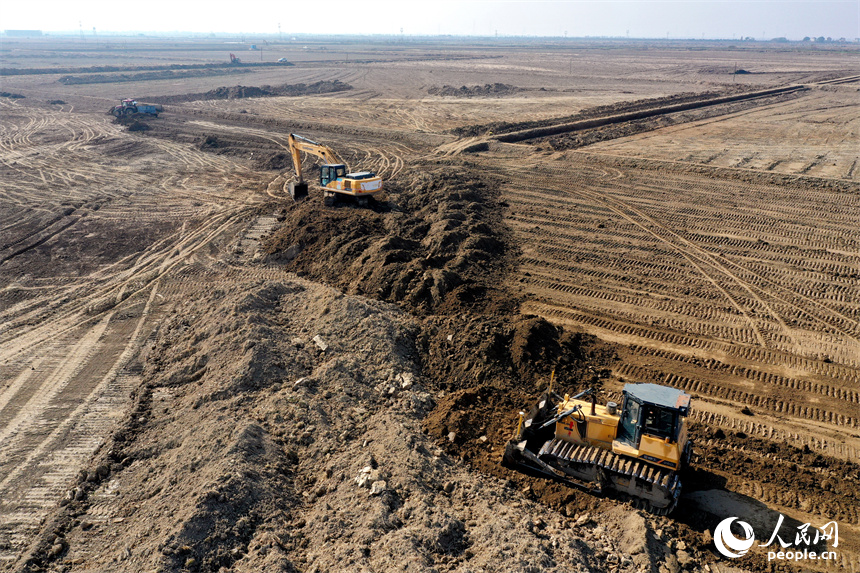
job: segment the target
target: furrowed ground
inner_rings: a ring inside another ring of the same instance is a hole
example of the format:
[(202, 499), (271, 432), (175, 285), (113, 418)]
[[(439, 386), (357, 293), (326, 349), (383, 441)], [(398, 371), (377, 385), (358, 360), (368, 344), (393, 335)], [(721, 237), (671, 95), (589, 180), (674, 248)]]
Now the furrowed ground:
[[(0, 559), (8, 570), (326, 570), (335, 567), (449, 571), (602, 568), (654, 571), (726, 567), (706, 534), (725, 516), (747, 517), (765, 542), (781, 512), (790, 524), (839, 522), (838, 560), (803, 564), (817, 570), (860, 571), (860, 471), (860, 246), (856, 53), (848, 49), (609, 42), (448, 44), (284, 43), (262, 54), (242, 52), (243, 66), (221, 65), (232, 48), (213, 42), (176, 46), (135, 38), (105, 49), (56, 39), (9, 42), (2, 50), (2, 92), (25, 96), (0, 98), (0, 480)], [(566, 392), (597, 385), (603, 400), (618, 398), (624, 382), (657, 382), (693, 394), (691, 425), (698, 455), (677, 511), (667, 519), (504, 469), (498, 463), (519, 411), (536, 399), (553, 368)], [(347, 201), (328, 209), (312, 186), (310, 201), (294, 205), (283, 191), (293, 172), (285, 144), (291, 131), (331, 145), (354, 167), (374, 170), (386, 180), (386, 197), (365, 210)], [(104, 111), (126, 96), (165, 105), (162, 115), (119, 124)], [(372, 497), (355, 482), (366, 465), (384, 482)], [(766, 571), (765, 553), (754, 551), (731, 565)]]

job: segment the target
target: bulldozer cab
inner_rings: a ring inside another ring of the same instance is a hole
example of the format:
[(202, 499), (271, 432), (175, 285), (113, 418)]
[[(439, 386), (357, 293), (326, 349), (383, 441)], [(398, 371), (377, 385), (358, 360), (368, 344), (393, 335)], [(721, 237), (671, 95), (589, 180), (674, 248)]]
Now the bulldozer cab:
[(328, 185), (329, 182), (334, 181), (345, 176), (346, 174), (346, 166), (343, 164), (323, 164), (320, 169), (320, 185), (324, 187)]
[(623, 401), (617, 440), (638, 449), (642, 436), (647, 435), (672, 442), (678, 442), (682, 420), (689, 412), (690, 395), (676, 389), (652, 384), (626, 384), (623, 390)]

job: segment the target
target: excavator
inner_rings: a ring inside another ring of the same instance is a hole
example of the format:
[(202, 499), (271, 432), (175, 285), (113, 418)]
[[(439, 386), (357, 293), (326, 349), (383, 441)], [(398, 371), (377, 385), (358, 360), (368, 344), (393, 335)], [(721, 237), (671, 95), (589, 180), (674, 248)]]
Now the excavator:
[(369, 198), (381, 193), (383, 188), (381, 178), (371, 171), (349, 172), (348, 167), (330, 148), (298, 135), (290, 133), (288, 140), (297, 180), (289, 182), (289, 194), (296, 203), (307, 197), (308, 193), (308, 183), (303, 180), (301, 152), (319, 157), (325, 162), (320, 168), (319, 183), (324, 193), (324, 205), (329, 206), (333, 205), (337, 195), (343, 195), (355, 197), (361, 206), (366, 206)]
[(574, 396), (561, 396), (552, 391), (552, 378), (550, 386), (527, 416), (521, 411), (516, 433), (506, 446), (502, 464), (507, 467), (553, 479), (598, 495), (613, 491), (617, 497), (628, 499), (637, 507), (658, 515), (668, 515), (676, 507), (681, 491), (680, 473), (689, 465), (693, 443), (688, 439), (686, 419), (690, 411), (690, 395), (673, 388), (655, 384), (624, 384), (621, 408), (612, 400), (605, 405), (597, 405), (594, 389), (589, 389)]

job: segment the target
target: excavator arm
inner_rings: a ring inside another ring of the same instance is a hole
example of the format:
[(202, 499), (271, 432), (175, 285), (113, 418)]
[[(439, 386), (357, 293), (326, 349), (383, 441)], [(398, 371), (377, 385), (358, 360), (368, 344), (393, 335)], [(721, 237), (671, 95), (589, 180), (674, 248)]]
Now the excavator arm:
[(330, 148), (312, 141), (296, 134), (290, 134), (288, 141), (295, 169), (299, 182), (303, 182), (300, 151), (321, 158), (325, 163), (332, 164), (336, 164), (343, 163), (334, 151)]

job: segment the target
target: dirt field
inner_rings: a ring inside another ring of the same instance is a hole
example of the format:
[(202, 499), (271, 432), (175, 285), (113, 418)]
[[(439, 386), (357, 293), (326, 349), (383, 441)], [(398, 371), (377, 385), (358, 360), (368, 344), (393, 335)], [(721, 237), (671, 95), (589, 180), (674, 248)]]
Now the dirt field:
[[(857, 49), (755, 43), (513, 42), (276, 43), (257, 53), (227, 42), (127, 38), (97, 44), (71, 39), (5, 40), (0, 53), (0, 92), (24, 97), (0, 97), (0, 569), (12, 571), (589, 571), (860, 570), (860, 193)], [(499, 466), (519, 412), (536, 399), (554, 368), (565, 392), (596, 386), (603, 400), (618, 398), (624, 382), (658, 382), (693, 394), (691, 428), (697, 454), (678, 509), (666, 519)], [(312, 185), (310, 200), (296, 205), (283, 192), (292, 170), (285, 145), (291, 131), (331, 145), (354, 167), (374, 170), (385, 179), (386, 195), (365, 209), (345, 200), (328, 209)], [(780, 513), (786, 540), (803, 523), (839, 522), (837, 561), (774, 566), (761, 548), (736, 561), (717, 554), (710, 535), (725, 516), (747, 519), (765, 544)], [(104, 112), (125, 96), (165, 105), (163, 114), (120, 123)], [(229, 66), (230, 51), (245, 63)]]

